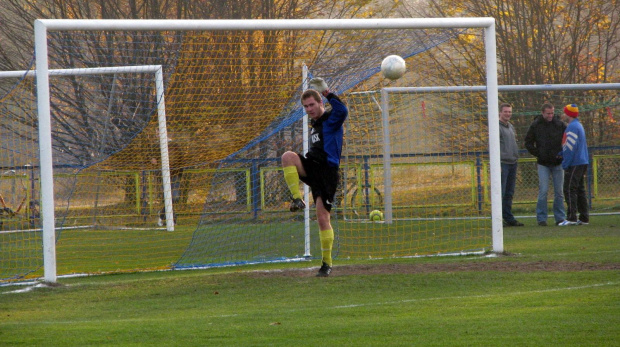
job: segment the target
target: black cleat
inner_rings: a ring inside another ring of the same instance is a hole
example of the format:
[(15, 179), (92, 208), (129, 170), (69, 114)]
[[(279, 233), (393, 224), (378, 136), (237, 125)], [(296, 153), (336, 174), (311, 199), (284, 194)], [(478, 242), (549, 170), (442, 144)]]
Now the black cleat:
[(306, 205), (304, 201), (302, 199), (298, 198), (296, 199), (295, 199), (291, 202), (290, 209), (291, 212), (297, 212), (297, 211), (305, 209)]
[(332, 267), (323, 262), (322, 265), (317, 274), (316, 277), (328, 277), (330, 274), (332, 270)]

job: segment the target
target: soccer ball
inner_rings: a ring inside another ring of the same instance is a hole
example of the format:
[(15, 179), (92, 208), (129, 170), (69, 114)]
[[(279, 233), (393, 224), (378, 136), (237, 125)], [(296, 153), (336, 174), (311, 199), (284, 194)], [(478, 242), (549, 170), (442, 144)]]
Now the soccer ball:
[(378, 210), (372, 210), (369, 215), (369, 219), (374, 222), (381, 221), (382, 221), (384, 217), (382, 212)]
[(406, 70), (406, 65), (405, 60), (401, 57), (397, 55), (390, 55), (383, 59), (381, 66), (381, 70), (384, 76), (385, 77), (391, 80), (395, 80), (403, 76)]

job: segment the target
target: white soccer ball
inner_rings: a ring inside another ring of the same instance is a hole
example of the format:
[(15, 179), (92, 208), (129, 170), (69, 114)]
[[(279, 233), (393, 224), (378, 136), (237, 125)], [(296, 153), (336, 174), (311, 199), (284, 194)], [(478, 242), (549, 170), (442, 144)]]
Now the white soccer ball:
[(395, 80), (403, 76), (406, 71), (406, 65), (405, 60), (401, 57), (397, 55), (390, 55), (383, 59), (381, 66), (381, 70), (384, 76), (385, 77), (391, 80)]

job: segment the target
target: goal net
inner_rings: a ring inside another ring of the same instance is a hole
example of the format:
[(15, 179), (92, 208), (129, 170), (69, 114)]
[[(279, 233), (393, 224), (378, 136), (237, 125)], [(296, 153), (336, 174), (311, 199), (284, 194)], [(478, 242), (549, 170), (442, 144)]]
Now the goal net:
[[(54, 119), (61, 124), (60, 129), (53, 133), (58, 147), (55, 159), (62, 164), (55, 165), (56, 201), (56, 215), (61, 221), (70, 214), (73, 220), (72, 225), (65, 225), (63, 229), (92, 229), (100, 218), (113, 218), (123, 220), (126, 207), (117, 207), (124, 204), (127, 189), (125, 183), (131, 174), (121, 170), (117, 172), (102, 170), (93, 175), (83, 163), (96, 163), (106, 156), (127, 146), (135, 135), (133, 131), (150, 121), (153, 111), (158, 115), (160, 127), (165, 134), (163, 99), (160, 107), (154, 108), (156, 95), (163, 95), (162, 74), (161, 65), (144, 66), (56, 69), (48, 70), (53, 82), (54, 107), (58, 110)], [(0, 72), (0, 81), (10, 89), (1, 100), (1, 113), (7, 121), (0, 126), (3, 142), (0, 200), (2, 211), (0, 222), (0, 239), (2, 246), (3, 273), (0, 277), (20, 276), (38, 269), (41, 265), (41, 221), (39, 193), (40, 174), (34, 70)], [(143, 97), (144, 106), (126, 107), (132, 103), (131, 98), (137, 92), (150, 96)], [(117, 124), (121, 118), (130, 118), (139, 124), (133, 128), (126, 129), (126, 124)], [(169, 165), (163, 165), (159, 172), (169, 173)], [(164, 142), (161, 157), (166, 157), (167, 142)], [(110, 87), (103, 92), (96, 87)], [(105, 124), (102, 128), (96, 124)], [(126, 224), (122, 221), (117, 225)]]
[[(280, 155), (287, 150), (303, 152), (304, 117), (299, 98), (309, 77), (322, 77), (351, 108), (345, 131), (339, 198), (332, 216), (336, 234), (335, 256), (360, 258), (422, 255), (501, 250), (501, 241), (492, 244), (492, 226), (490, 198), (492, 192), (487, 114), (496, 113), (497, 95), (486, 103), (486, 94), (462, 98), (430, 96), (415, 100), (390, 95), (388, 120), (384, 120), (380, 89), (388, 87), (449, 84), (482, 85), (496, 77), (494, 71), (487, 77), (484, 48), (478, 65), (446, 81), (444, 61), (427, 55), (444, 41), (466, 38), (485, 48), (492, 19), (451, 19), (447, 20), (227, 21), (37, 21), (38, 33), (43, 32), (44, 44), (37, 38), (37, 81), (38, 105), (32, 103), (33, 88), (23, 93), (31, 98), (26, 113), (32, 118), (50, 116), (49, 131), (39, 138), (30, 135), (31, 149), (41, 152), (41, 164), (37, 163), (38, 152), (6, 166), (34, 165), (34, 177), (22, 180), (37, 187), (27, 199), (37, 201), (41, 182), (41, 214), (35, 226), (44, 230), (27, 232), (57, 246), (45, 260), (55, 259), (53, 274), (115, 272), (175, 268), (189, 268), (305, 259), (321, 253), (313, 213), (295, 215), (287, 211), (290, 198), (280, 167)], [(161, 65), (165, 92), (165, 136), (160, 133), (159, 102), (151, 77), (136, 74), (48, 77), (48, 70), (135, 66)], [(381, 60), (392, 53), (407, 58), (408, 74), (396, 81), (385, 80), (380, 73)], [(390, 221), (369, 223), (369, 211), (392, 209)], [(389, 142), (390, 186), (386, 188), (384, 144)], [(162, 137), (167, 146), (169, 173), (162, 170)], [(171, 213), (165, 214), (166, 195), (174, 213), (174, 229), (169, 228)], [(466, 142), (457, 136), (462, 129), (470, 137)], [(33, 132), (43, 127), (32, 123), (26, 130)], [(40, 276), (42, 269), (32, 269), (30, 276)], [(53, 216), (51, 237), (47, 216)], [(2, 111), (15, 118), (14, 110)], [(446, 118), (435, 122), (439, 112)], [(14, 270), (18, 277), (28, 272)]]
[[(353, 93), (348, 96), (349, 105), (355, 114), (364, 115), (348, 120), (348, 134), (345, 146), (344, 187), (342, 204), (345, 223), (340, 224), (341, 254), (353, 257), (422, 254), (451, 252), (460, 242), (463, 249), (480, 240), (479, 247), (484, 247), (490, 226), (491, 204), (489, 197), (490, 179), (487, 99), (485, 86), (436, 86), (432, 87), (387, 87), (376, 91)], [(620, 104), (620, 83), (596, 84), (534, 85), (499, 85), (499, 99), (514, 106), (511, 121), (515, 128), (520, 151), (519, 168), (513, 210), (520, 217), (535, 221), (539, 181), (535, 158), (528, 154), (523, 143), (529, 127), (540, 115), (543, 103), (555, 104), (555, 115), (559, 118), (566, 103), (579, 104), (581, 122), (586, 129), (591, 163), (586, 182), (591, 214), (618, 214), (617, 207), (620, 195), (618, 180), (611, 178), (620, 165), (620, 127), (617, 121)], [(362, 228), (350, 228), (356, 221), (367, 219), (370, 212), (377, 209), (383, 211), (391, 233), (382, 233), (385, 226)], [(398, 226), (415, 224), (415, 233), (398, 233)], [(554, 198), (551, 189), (547, 200), (551, 204)]]

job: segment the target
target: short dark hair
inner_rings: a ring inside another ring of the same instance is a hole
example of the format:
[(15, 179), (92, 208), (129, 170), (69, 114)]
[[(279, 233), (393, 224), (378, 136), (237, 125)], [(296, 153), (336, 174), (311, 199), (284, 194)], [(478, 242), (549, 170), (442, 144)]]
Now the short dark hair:
[(512, 105), (509, 103), (502, 103), (501, 105), (500, 103), (499, 109), (500, 111), (504, 109), (503, 108), (507, 107), (511, 107), (512, 109)]
[(552, 104), (548, 102), (542, 105), (542, 112), (545, 113), (543, 112), (547, 109), (554, 109), (554, 108), (553, 104)]
[(302, 94), (301, 99), (302, 101), (308, 98), (313, 98), (318, 102), (320, 103), (322, 100), (321, 96), (318, 91), (317, 91), (313, 89), (308, 89)]

